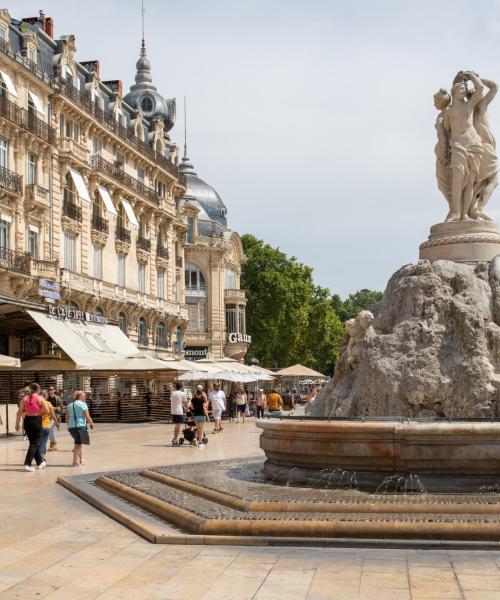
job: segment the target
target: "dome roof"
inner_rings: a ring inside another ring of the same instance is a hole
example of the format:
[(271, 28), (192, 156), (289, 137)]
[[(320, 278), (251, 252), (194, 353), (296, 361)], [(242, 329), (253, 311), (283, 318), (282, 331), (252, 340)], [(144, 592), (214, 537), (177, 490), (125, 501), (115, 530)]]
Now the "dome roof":
[(164, 131), (169, 131), (173, 126), (175, 122), (175, 99), (165, 99), (157, 90), (156, 86), (152, 83), (151, 68), (151, 64), (146, 54), (145, 42), (142, 40), (140, 56), (136, 64), (136, 69), (135, 84), (131, 86), (129, 93), (124, 96), (124, 101), (135, 110), (139, 110), (145, 118), (149, 120), (160, 115), (164, 120)]
[[(185, 196), (185, 200), (201, 206), (203, 210), (210, 220), (227, 228), (227, 209), (224, 203), (215, 189), (200, 178), (198, 176), (188, 158), (185, 155), (180, 166), (180, 172), (185, 175), (187, 190)], [(205, 218), (200, 212), (199, 221)]]

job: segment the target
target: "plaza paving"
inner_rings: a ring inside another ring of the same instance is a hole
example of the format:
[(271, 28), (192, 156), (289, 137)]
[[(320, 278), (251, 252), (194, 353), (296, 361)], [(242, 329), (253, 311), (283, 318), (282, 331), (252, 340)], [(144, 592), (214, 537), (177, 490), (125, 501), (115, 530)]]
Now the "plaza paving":
[(227, 424), (222, 435), (212, 435), (205, 449), (167, 447), (172, 425), (97, 425), (87, 457), (89, 465), (76, 469), (71, 467), (71, 442), (66, 430), (60, 434), (60, 452), (49, 454), (50, 468), (40, 472), (26, 473), (21, 468), (27, 444), (20, 439), (0, 440), (0, 599), (110, 599), (269, 600), (374, 600), (437, 599), (498, 600), (500, 596), (500, 552), (467, 551), (231, 547), (209, 546), (167, 546), (150, 544), (97, 511), (55, 483), (57, 476), (80, 473), (259, 455), (258, 432), (251, 420), (244, 424)]

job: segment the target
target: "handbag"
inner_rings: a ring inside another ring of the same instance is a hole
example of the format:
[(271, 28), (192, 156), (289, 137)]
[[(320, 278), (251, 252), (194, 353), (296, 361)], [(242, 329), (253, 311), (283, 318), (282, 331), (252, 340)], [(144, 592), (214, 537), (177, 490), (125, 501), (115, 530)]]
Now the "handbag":
[(75, 410), (74, 403), (72, 403), (73, 412), (76, 429), (78, 430), (80, 438), (80, 440), (83, 445), (90, 445), (90, 437), (86, 426), (84, 427), (78, 427), (77, 424), (76, 414)]
[(250, 410), (248, 404), (245, 405), (245, 410), (244, 412), (245, 416), (249, 417), (250, 415)]

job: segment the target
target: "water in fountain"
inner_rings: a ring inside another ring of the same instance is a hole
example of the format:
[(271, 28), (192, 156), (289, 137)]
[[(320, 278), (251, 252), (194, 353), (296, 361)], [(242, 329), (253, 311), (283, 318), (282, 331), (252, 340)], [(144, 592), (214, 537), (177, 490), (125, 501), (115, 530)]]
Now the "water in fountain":
[(392, 493), (405, 495), (409, 493), (426, 493), (425, 487), (417, 474), (409, 474), (405, 476), (395, 474), (384, 479), (375, 490), (375, 494), (382, 493)]

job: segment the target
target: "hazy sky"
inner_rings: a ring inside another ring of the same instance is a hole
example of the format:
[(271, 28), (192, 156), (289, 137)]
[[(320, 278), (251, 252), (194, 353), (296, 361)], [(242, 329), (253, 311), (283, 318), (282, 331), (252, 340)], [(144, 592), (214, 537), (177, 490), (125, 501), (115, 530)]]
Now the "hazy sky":
[[(418, 244), (426, 239), (430, 225), (444, 220), (446, 205), (436, 186), (433, 148), (435, 143), (433, 93), (440, 87), (449, 87), (457, 70), (470, 69), (500, 82), (500, 2), (491, 0), (420, 0), (359, 0), (355, 3), (338, 0), (145, 0), (147, 46), (158, 91), (178, 99), (178, 121), (171, 134), (176, 142), (183, 143), (182, 96), (188, 96), (188, 152), (200, 176), (216, 188), (227, 205), (230, 226), (241, 233), (250, 232), (314, 268), (316, 282), (344, 296), (360, 288), (384, 289), (389, 276), (402, 265), (418, 260)], [(39, 7), (54, 18), (56, 36), (73, 33), (76, 37), (78, 60), (100, 59), (102, 79), (122, 79), (126, 90), (133, 81), (140, 40), (140, 0), (45, 0), (45, 4), (26, 0), (6, 0), (3, 4), (15, 18), (37, 15)], [(493, 131), (500, 137), (500, 94), (490, 111)], [(492, 197), (489, 212), (500, 222), (500, 190)]]

